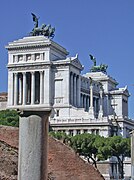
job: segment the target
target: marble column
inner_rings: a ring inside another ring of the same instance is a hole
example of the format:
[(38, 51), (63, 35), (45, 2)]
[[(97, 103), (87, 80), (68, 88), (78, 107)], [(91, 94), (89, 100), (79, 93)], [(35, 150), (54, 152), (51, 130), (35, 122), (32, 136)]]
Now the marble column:
[(17, 105), (18, 103), (18, 73), (14, 73), (14, 105)]
[(80, 131), (80, 134), (83, 134), (84, 132), (84, 130), (82, 128)]
[(89, 114), (90, 118), (93, 119), (95, 118), (94, 113), (93, 100), (93, 86), (91, 81), (90, 83), (90, 101)]
[(77, 130), (75, 130), (77, 129), (73, 130), (73, 135), (74, 137), (77, 133)]
[(35, 109), (30, 110), (26, 109), (21, 114), (21, 115), (19, 123), (19, 150), (18, 171), (18, 180), (47, 180), (47, 171), (48, 161), (47, 157), (48, 151), (48, 127), (49, 121), (48, 119), (50, 114), (50, 110), (46, 111), (42, 111)]
[(99, 112), (98, 119), (102, 119), (103, 117), (103, 92), (101, 88), (100, 93), (100, 108)]
[(40, 71), (40, 104), (44, 103), (43, 102), (43, 71)]
[(69, 134), (69, 130), (66, 130), (65, 132), (68, 136)]
[(23, 105), (26, 105), (26, 72), (23, 72)]
[(20, 73), (19, 78), (19, 104), (22, 104), (22, 88), (23, 86), (22, 81), (22, 77)]
[(35, 104), (35, 72), (31, 72), (32, 77), (31, 78), (31, 104)]
[(45, 69), (44, 74), (44, 103), (46, 106), (50, 106), (50, 105), (52, 101), (52, 97), (51, 95), (52, 91), (51, 93), (52, 89), (53, 87), (54, 89), (54, 84), (52, 82), (51, 76), (52, 78), (51, 73), (51, 67), (47, 67), (49, 68)]
[(77, 94), (76, 83), (76, 75), (74, 75), (74, 106), (76, 106), (76, 99), (77, 95), (75, 94)]
[(8, 106), (12, 106), (14, 103), (14, 73), (10, 71), (8, 71)]
[(80, 76), (77, 76), (77, 107), (80, 107), (81, 103), (80, 105), (81, 92), (80, 94), (81, 90), (81, 85), (80, 81), (81, 83)]
[(74, 95), (73, 90), (73, 73), (71, 71), (70, 76), (71, 76), (70, 79), (70, 95), (71, 93), (70, 97), (70, 101), (73, 106), (73, 98), (74, 100), (73, 95)]

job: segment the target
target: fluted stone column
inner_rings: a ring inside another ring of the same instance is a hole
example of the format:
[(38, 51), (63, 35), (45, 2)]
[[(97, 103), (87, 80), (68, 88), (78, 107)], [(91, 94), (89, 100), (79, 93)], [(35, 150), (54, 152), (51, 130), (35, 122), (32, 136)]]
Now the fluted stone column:
[(82, 128), (80, 131), (80, 134), (83, 134), (84, 132), (84, 130)]
[(80, 107), (80, 103), (81, 93), (80, 95), (81, 87), (80, 80), (80, 76), (77, 76), (77, 98), (76, 99), (77, 103), (77, 107)]
[(76, 106), (76, 100), (77, 94), (76, 96), (77, 91), (76, 86), (76, 75), (74, 75), (74, 106)]
[(40, 104), (44, 103), (43, 102), (43, 71), (40, 71)]
[(22, 82), (22, 78), (23, 77), (19, 76), (19, 104), (22, 104), (22, 86), (23, 88)]
[(17, 105), (18, 103), (18, 73), (14, 73), (14, 105)]
[(70, 73), (70, 77), (71, 75), (70, 79), (71, 83), (70, 81), (70, 93), (71, 95), (70, 100), (72, 101), (70, 101), (73, 106), (73, 101), (74, 103), (73, 98), (74, 100), (73, 95), (74, 95), (73, 90), (73, 73)]
[(12, 106), (14, 103), (14, 75), (10, 70), (8, 73), (8, 97), (11, 97), (9, 98), (8, 99), (8, 106)]
[(77, 129), (73, 130), (73, 135), (74, 137), (77, 133), (77, 130), (75, 130)]
[(94, 113), (93, 100), (93, 86), (91, 81), (90, 83), (90, 101), (89, 114), (90, 118), (93, 119), (95, 118)]
[(66, 130), (66, 134), (69, 135), (69, 130)]
[(35, 102), (35, 72), (31, 72), (32, 77), (31, 78), (31, 104), (34, 104)]
[(36, 109), (28, 110), (28, 109), (23, 111), (20, 118), (19, 133), (19, 151), (18, 172), (18, 180), (47, 180), (47, 168), (48, 162), (47, 158), (48, 150), (48, 126), (49, 122), (48, 119), (50, 114), (50, 110), (45, 111), (45, 109), (42, 111)]
[(52, 99), (51, 94), (51, 89), (52, 85), (51, 80), (51, 67), (47, 67), (49, 68), (45, 69), (44, 74), (44, 104), (46, 104), (46, 106), (50, 106), (52, 100), (51, 97)]
[(102, 119), (103, 115), (103, 91), (104, 90), (100, 89), (100, 108), (98, 118), (101, 119)]
[(23, 105), (26, 105), (26, 72), (23, 72)]

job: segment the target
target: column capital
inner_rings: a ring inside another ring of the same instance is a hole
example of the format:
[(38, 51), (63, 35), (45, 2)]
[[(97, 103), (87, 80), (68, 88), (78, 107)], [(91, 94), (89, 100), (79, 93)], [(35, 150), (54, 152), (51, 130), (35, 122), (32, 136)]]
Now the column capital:
[(23, 75), (26, 75), (26, 72), (22, 72)]
[(29, 72), (33, 75), (35, 74), (35, 71), (33, 71)]
[(43, 74), (44, 71), (42, 70), (38, 72), (41, 74)]
[(14, 72), (14, 75), (17, 76), (18, 74), (18, 72)]

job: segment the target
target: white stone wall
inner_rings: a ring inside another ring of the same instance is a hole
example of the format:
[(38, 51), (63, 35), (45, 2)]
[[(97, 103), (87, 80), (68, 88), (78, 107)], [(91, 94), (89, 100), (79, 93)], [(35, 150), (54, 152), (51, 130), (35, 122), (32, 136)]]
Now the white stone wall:
[(2, 110), (6, 110), (7, 106), (7, 102), (0, 102), (0, 112)]

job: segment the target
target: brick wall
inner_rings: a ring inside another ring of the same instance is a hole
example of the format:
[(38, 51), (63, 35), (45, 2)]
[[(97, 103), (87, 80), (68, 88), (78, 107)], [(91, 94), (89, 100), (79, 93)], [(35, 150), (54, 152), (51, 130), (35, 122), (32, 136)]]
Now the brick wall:
[(73, 150), (62, 143), (61, 142), (51, 138), (49, 138), (49, 171), (52, 172), (53, 172), (53, 177), (60, 180), (102, 180), (103, 178), (101, 175), (92, 165), (88, 164), (80, 158), (78, 156)]
[[(88, 164), (80, 158), (79, 157), (71, 148), (65, 145), (59, 141), (52, 138), (49, 138), (49, 145), (48, 164), (48, 168), (49, 174), (53, 179), (58, 180), (102, 180), (104, 179), (101, 175), (92, 165)], [(0, 126), (0, 141), (6, 142), (8, 144), (13, 147), (14, 147), (18, 148), (18, 128), (16, 128)]]

